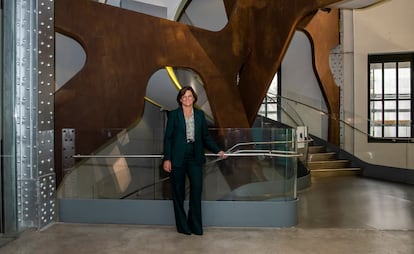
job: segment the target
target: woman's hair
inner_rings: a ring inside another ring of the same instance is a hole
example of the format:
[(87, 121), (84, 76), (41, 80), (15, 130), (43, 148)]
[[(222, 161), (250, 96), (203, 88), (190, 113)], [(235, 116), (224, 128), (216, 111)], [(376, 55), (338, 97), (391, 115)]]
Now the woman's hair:
[(181, 87), (183, 88), (178, 92), (177, 97), (176, 99), (179, 105), (182, 106), (181, 99), (187, 91), (191, 91), (192, 94), (194, 99), (193, 104), (195, 104), (196, 103), (198, 98), (196, 93), (192, 87), (190, 86), (183, 86), (185, 87)]

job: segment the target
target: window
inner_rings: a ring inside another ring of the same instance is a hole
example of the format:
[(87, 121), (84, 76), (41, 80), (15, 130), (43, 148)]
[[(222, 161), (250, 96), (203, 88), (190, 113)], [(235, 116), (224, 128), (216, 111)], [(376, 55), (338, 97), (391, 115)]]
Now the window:
[(280, 121), (280, 113), (281, 113), (279, 109), (281, 103), (280, 100), (281, 89), (280, 85), (281, 81), (280, 74), (280, 67), (279, 70), (275, 75), (269, 88), (265, 98), (264, 99), (260, 108), (258, 114), (270, 119), (277, 121)]
[(368, 124), (370, 141), (389, 141), (398, 142), (398, 138), (414, 138), (413, 120), (414, 116), (413, 108), (414, 99), (413, 94), (413, 85), (414, 53), (407, 53), (405, 54), (394, 54), (372, 55), (368, 55), (369, 87), (369, 119)]

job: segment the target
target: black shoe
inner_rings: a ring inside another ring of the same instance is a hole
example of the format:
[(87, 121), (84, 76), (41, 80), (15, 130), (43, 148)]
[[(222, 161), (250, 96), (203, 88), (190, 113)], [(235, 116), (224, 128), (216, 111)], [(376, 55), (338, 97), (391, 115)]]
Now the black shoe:
[(203, 235), (203, 232), (196, 232), (192, 231), (192, 234), (199, 235)]
[(191, 232), (189, 231), (178, 231), (179, 233), (187, 235), (191, 235)]

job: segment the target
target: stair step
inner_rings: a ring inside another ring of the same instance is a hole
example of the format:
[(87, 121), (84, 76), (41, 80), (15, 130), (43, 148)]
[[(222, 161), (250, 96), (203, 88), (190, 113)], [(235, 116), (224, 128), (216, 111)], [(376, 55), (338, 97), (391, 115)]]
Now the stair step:
[(328, 172), (339, 171), (337, 172), (344, 171), (361, 171), (361, 169), (360, 168), (350, 167), (348, 168), (327, 168), (313, 169), (312, 172)]
[(334, 152), (326, 152), (324, 153), (312, 153), (308, 155), (308, 162), (315, 161), (321, 161), (334, 160), (338, 159), (336, 157), (336, 153)]
[(326, 161), (312, 161), (307, 163), (308, 169), (312, 170), (316, 169), (341, 168), (346, 168), (347, 164), (348, 164), (348, 160), (328, 160)]
[(351, 176), (359, 175), (361, 171), (361, 169), (359, 168), (337, 168), (335, 169), (321, 169), (311, 170), (311, 176), (325, 177), (336, 176)]
[(323, 146), (318, 146), (314, 145), (316, 146), (309, 146), (308, 149), (308, 153), (310, 154), (314, 153), (318, 153), (325, 152), (325, 149), (327, 149)]

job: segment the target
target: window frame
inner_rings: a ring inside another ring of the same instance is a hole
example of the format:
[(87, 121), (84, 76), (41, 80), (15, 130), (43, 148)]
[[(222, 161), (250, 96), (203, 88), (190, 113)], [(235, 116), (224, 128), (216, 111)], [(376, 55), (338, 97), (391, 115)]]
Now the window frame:
[[(368, 95), (367, 93), (368, 101), (368, 115), (367, 124), (368, 142), (398, 143), (414, 142), (414, 52), (406, 52), (402, 53), (371, 54), (368, 55), (367, 74), (368, 72)], [(398, 97), (398, 63), (402, 62), (410, 62), (410, 92), (409, 99), (402, 99)], [(384, 63), (396, 63), (396, 68), (397, 71), (395, 83), (396, 87), (396, 95), (394, 99), (388, 99), (384, 98), (384, 81), (385, 83), (384, 74)], [(398, 137), (399, 122), (398, 115), (398, 104), (402, 101), (410, 101), (410, 116), (411, 120), (410, 127), (410, 137)], [(392, 137), (384, 137), (384, 122), (386, 121), (384, 115), (384, 101), (396, 101), (396, 118), (395, 122), (396, 132), (396, 136)], [(382, 64), (382, 96), (381, 100), (371, 99), (371, 64), (376, 64), (374, 63)], [(372, 128), (371, 123), (372, 111), (371, 106), (373, 101), (378, 101), (382, 102), (382, 130), (382, 137), (377, 137), (371, 136)]]
[[(263, 105), (264, 108), (263, 117), (269, 118), (272, 119), (272, 118), (269, 117), (269, 114), (274, 113), (276, 113), (276, 119), (274, 119), (272, 120), (280, 121), (281, 119), (281, 110), (279, 110), (280, 103), (281, 89), (281, 80), (282, 82), (281, 73), (281, 67), (279, 67), (278, 70), (275, 75), (276, 77), (277, 86), (276, 97), (276, 101), (268, 101), (268, 91), (266, 94), (259, 109), (258, 115), (259, 113), (260, 115), (260, 109)], [(268, 106), (272, 104), (275, 104), (277, 108), (275, 111), (269, 111)]]

